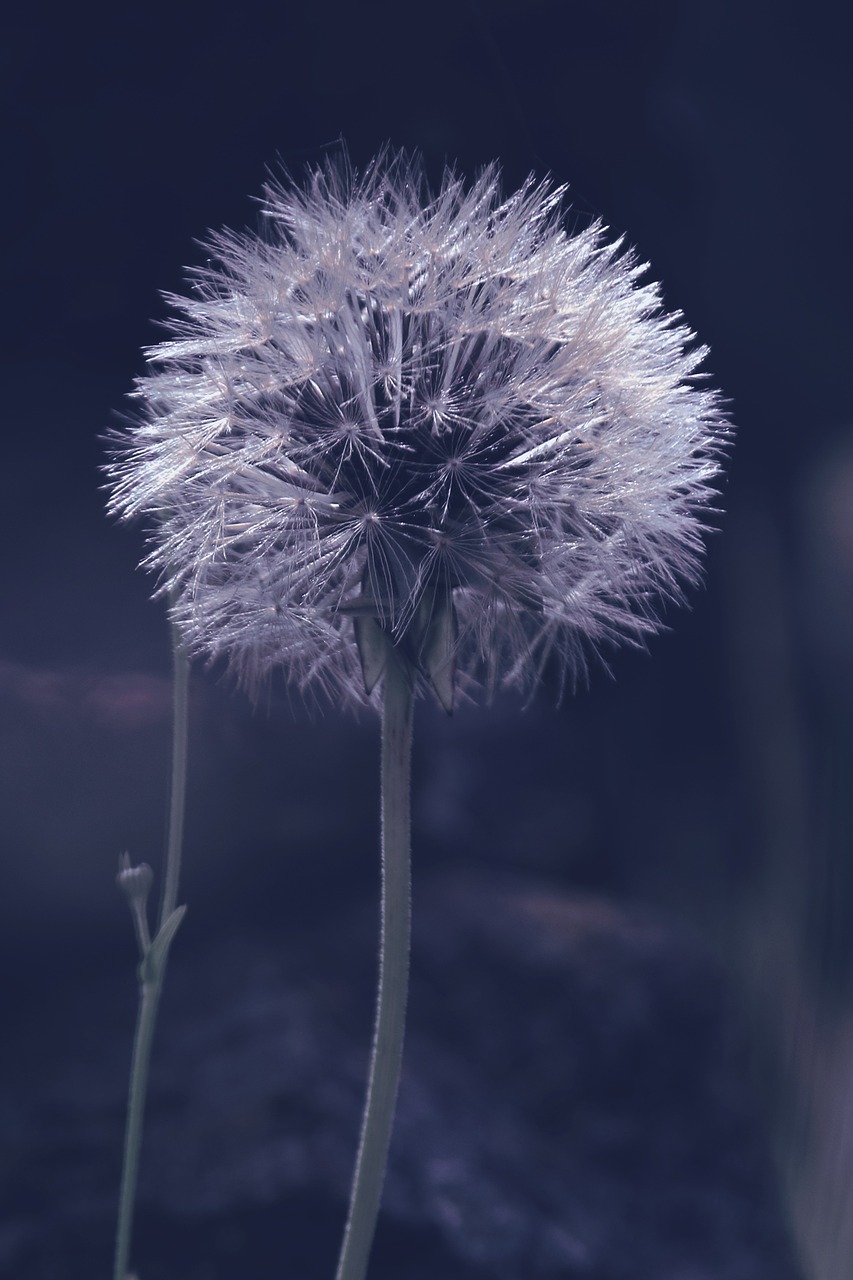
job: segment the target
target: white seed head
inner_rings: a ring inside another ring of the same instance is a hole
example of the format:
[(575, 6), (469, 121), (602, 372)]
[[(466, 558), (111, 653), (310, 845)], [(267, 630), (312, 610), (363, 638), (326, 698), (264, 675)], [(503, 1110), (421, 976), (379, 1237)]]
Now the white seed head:
[(639, 643), (658, 627), (655, 610), (697, 577), (703, 519), (729, 430), (717, 396), (696, 372), (705, 354), (677, 316), (662, 313), (658, 286), (638, 282), (645, 269), (597, 226), (569, 236), (559, 222), (562, 191), (532, 180), (503, 200), (494, 166), (469, 187), (448, 172), (437, 195), (428, 192), (417, 164), (402, 156), (380, 158), (361, 177), (330, 163), (313, 172), (303, 189), (277, 184), (266, 188), (264, 235), (220, 233), (211, 239), (212, 263), (195, 272), (192, 297), (174, 297), (173, 337), (148, 352), (153, 370), (136, 384), (140, 412), (132, 427), (114, 436), (111, 511), (152, 521), (148, 565), (159, 572), (188, 645), (212, 658), (223, 654), (247, 686), (254, 688), (278, 666), (304, 689), (318, 682), (338, 699), (362, 701), (380, 670), (370, 659), (370, 635), (397, 645), (446, 702), (454, 684), (533, 686), (550, 655), (563, 679), (575, 680), (590, 653), (619, 640)]

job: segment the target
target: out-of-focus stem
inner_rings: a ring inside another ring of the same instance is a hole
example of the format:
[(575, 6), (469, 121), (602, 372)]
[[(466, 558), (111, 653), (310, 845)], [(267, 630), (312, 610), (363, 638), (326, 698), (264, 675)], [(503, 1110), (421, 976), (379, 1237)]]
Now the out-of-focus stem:
[(173, 672), (173, 737), (169, 827), (164, 885), (159, 922), (160, 929), (173, 912), (177, 905), (184, 822), (187, 762), (189, 660), (182, 646), (178, 630), (173, 622), (172, 627)]
[(169, 827), (163, 894), (157, 929), (153, 941), (145, 946), (147, 930), (136, 929), (141, 951), (139, 971), (139, 1005), (132, 1057), (114, 1264), (114, 1280), (127, 1280), (150, 1058), (157, 1011), (164, 981), (169, 947), (186, 908), (176, 908), (178, 890), (185, 805), (188, 721), (188, 695), (189, 661), (181, 646), (177, 631), (173, 626), (172, 635), (174, 675), (172, 768)]
[(114, 1280), (127, 1280), (133, 1218), (150, 1054), (162, 982), (150, 983), (141, 982), (139, 1005), (132, 1060), (125, 1138), (114, 1269)]

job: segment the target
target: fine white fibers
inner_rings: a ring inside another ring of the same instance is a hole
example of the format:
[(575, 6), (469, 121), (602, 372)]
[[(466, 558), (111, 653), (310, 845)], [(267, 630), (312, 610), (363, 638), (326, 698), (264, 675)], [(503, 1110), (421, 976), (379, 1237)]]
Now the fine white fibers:
[(493, 166), (470, 187), (448, 172), (437, 195), (429, 195), (417, 165), (402, 156), (381, 158), (360, 177), (330, 163), (312, 172), (304, 189), (276, 184), (266, 190), (264, 235), (220, 233), (209, 242), (215, 261), (195, 273), (192, 297), (174, 297), (173, 337), (150, 351), (152, 371), (136, 384), (140, 411), (134, 425), (114, 437), (111, 510), (124, 517), (147, 516), (152, 524), (148, 565), (159, 572), (189, 648), (212, 657), (223, 655), (251, 690), (279, 666), (303, 689), (318, 682), (338, 701), (365, 701), (365, 677), (355, 639), (360, 619), (369, 619), (435, 687), (434, 619), (439, 618), (453, 684), (532, 687), (550, 655), (563, 680), (575, 680), (589, 654), (616, 640), (639, 642), (658, 627), (655, 609), (697, 576), (703, 520), (729, 430), (717, 396), (696, 373), (705, 353), (677, 317), (662, 314), (657, 286), (638, 282), (644, 269), (596, 226), (569, 236), (559, 222), (562, 191), (531, 181), (504, 201)]

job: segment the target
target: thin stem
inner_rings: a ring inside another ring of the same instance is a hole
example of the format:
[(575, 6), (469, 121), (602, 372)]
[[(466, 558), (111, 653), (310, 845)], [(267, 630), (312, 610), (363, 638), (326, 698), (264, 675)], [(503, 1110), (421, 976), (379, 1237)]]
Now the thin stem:
[(133, 1051), (124, 1147), (124, 1152), (113, 1280), (127, 1280), (134, 1209), (150, 1056), (157, 1010), (162, 987), (162, 979), (153, 983), (140, 982), (140, 997)]
[(379, 984), (368, 1087), (348, 1217), (335, 1280), (363, 1280), (377, 1220), (400, 1075), (407, 998), (410, 942), (410, 771), (413, 695), (409, 667), (389, 648), (384, 677), (382, 737), (382, 889)]
[(139, 969), (139, 1004), (132, 1057), (114, 1264), (114, 1280), (127, 1280), (150, 1058), (157, 1011), (164, 981), (168, 949), (186, 908), (176, 908), (181, 856), (185, 803), (188, 721), (188, 689), (189, 661), (180, 644), (178, 633), (173, 625), (172, 634), (174, 677), (172, 766), (169, 826), (163, 896), (154, 940), (145, 947), (145, 937), (137, 930), (142, 953)]
[(189, 659), (182, 645), (176, 626), (172, 622), (173, 679), (173, 733), (169, 828), (163, 893), (159, 921), (160, 929), (177, 906), (185, 807), (188, 719), (188, 705)]

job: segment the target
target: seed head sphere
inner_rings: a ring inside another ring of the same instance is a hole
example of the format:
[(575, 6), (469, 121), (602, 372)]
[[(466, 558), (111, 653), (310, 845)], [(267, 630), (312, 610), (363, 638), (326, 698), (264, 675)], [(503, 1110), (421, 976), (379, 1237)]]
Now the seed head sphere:
[(359, 176), (333, 162), (313, 170), (302, 188), (282, 183), (266, 188), (262, 234), (219, 233), (210, 239), (211, 263), (195, 271), (191, 296), (169, 298), (178, 312), (171, 339), (149, 350), (151, 371), (136, 383), (137, 416), (113, 438), (111, 510), (124, 518), (147, 515), (152, 533), (147, 565), (158, 571), (189, 649), (227, 661), (251, 690), (279, 667), (302, 689), (319, 686), (338, 701), (364, 701), (379, 678), (389, 643), (449, 709), (457, 687), (533, 686), (550, 658), (562, 681), (575, 682), (590, 655), (617, 641), (640, 643), (659, 626), (657, 610), (697, 577), (703, 525), (729, 429), (718, 397), (697, 371), (705, 354), (678, 316), (663, 313), (658, 286), (641, 282), (645, 268), (597, 225), (569, 235), (560, 221), (563, 190), (531, 180), (503, 199), (495, 166), (469, 186), (448, 171), (437, 194), (430, 194), (416, 161), (386, 154)]

